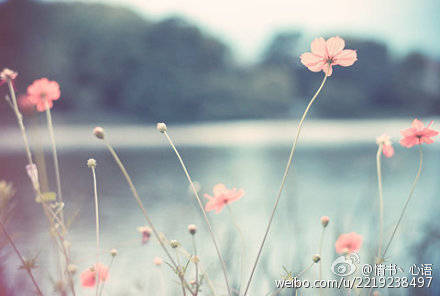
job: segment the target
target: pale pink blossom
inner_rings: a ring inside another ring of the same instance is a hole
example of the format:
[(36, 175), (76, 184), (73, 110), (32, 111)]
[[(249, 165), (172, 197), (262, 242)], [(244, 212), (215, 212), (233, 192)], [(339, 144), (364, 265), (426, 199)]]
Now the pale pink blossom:
[(50, 81), (46, 78), (40, 78), (42, 79), (35, 80), (27, 89), (28, 98), (32, 104), (36, 105), (38, 111), (41, 112), (45, 111), (48, 107), (50, 110), (53, 106), (53, 101), (60, 99), (60, 89), (59, 84), (55, 81)]
[(324, 71), (327, 76), (331, 76), (333, 71), (332, 67), (335, 65), (346, 66), (352, 66), (357, 59), (357, 54), (355, 50), (348, 49), (344, 49), (345, 45), (345, 41), (337, 36), (328, 39), (327, 41), (322, 37), (314, 39), (311, 44), (311, 52), (303, 53), (300, 57), (302, 63), (310, 70), (314, 72)]
[(228, 190), (224, 184), (216, 184), (213, 189), (214, 197), (207, 194), (203, 195), (208, 199), (208, 201), (205, 206), (205, 211), (211, 211), (215, 210), (215, 214), (221, 212), (224, 206), (239, 199), (243, 197), (244, 193), (243, 188), (238, 190), (235, 188)]
[(350, 232), (352, 233), (341, 234), (337, 240), (335, 244), (336, 252), (340, 254), (343, 254), (357, 252), (359, 251), (362, 245), (363, 241), (363, 237), (355, 232)]
[(150, 227), (146, 226), (141, 226), (136, 229), (141, 233), (142, 237), (142, 244), (146, 244), (149, 240), (151, 236), (152, 230)]
[(382, 151), (384, 155), (388, 158), (392, 157), (394, 154), (394, 149), (392, 145), (392, 143), (389, 136), (387, 134), (383, 134), (376, 139), (376, 143), (379, 145), (382, 145)]
[(432, 120), (426, 128), (423, 123), (417, 119), (414, 119), (410, 128), (400, 131), (403, 137), (400, 141), (401, 145), (408, 148), (412, 147), (415, 145), (420, 145), (423, 143), (430, 144), (434, 142), (433, 137), (437, 136), (440, 133), (430, 128), (434, 122)]
[(321, 222), (321, 223), (323, 227), (327, 227), (328, 223), (329, 225), (330, 219), (328, 216), (323, 216), (320, 218)]
[(81, 285), (84, 287), (94, 287), (96, 283), (96, 278), (99, 277), (98, 280), (100, 282), (104, 282), (106, 281), (108, 277), (109, 271), (108, 267), (107, 267), (100, 263), (98, 263), (93, 266), (87, 269), (81, 273), (80, 277), (81, 281)]

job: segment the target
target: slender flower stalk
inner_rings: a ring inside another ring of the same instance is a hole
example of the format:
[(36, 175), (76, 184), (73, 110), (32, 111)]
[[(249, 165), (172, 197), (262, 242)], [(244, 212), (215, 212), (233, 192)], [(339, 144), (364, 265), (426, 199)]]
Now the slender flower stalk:
[[(108, 270), (108, 272), (109, 274), (112, 267), (116, 256), (113, 256), (112, 254), (112, 258), (109, 265)], [(104, 288), (106, 281), (103, 281), (100, 286), (100, 290), (99, 295), (100, 296), (103, 294)]]
[(233, 224), (237, 231), (240, 237), (241, 243), (241, 248), (240, 277), (239, 287), (238, 291), (238, 295), (240, 295), (241, 290), (242, 286), (242, 282), (244, 277), (244, 273), (246, 250), (246, 241), (244, 237), (243, 233), (237, 222), (230, 206), (226, 204), (226, 208), (228, 209), (231, 219), (232, 224)]
[(298, 125), (297, 132), (291, 150), (283, 176), (282, 180), (276, 199), (266, 230), (262, 241), (258, 251), (257, 256), (253, 265), (251, 273), (243, 296), (246, 296), (248, 292), (251, 283), (264, 246), (266, 240), (270, 230), (271, 225), (279, 203), (285, 184), (291, 164), (292, 164), (294, 155), (299, 138), (303, 125), (303, 124), (310, 109), (313, 104), (324, 86), (328, 76), (325, 74), (320, 86), (310, 101), (306, 108)]
[(0, 219), (0, 226), (5, 236), (9, 242), (22, 263), (22, 265), (27, 272), (39, 296), (43, 296), (42, 292), (32, 273), (31, 268), (28, 268), (26, 262), (24, 258), (21, 254), (11, 237), (7, 231), (2, 221)]
[(146, 210), (133, 183), (131, 178), (122, 162), (116, 152), (107, 140), (104, 135), (104, 129), (97, 127), (99, 128), (95, 128), (94, 133), (97, 138), (103, 140), (107, 148), (111, 154), (120, 169), (126, 180), (132, 193), (148, 224), (156, 238), (159, 242), (162, 248), (169, 259), (174, 268), (177, 269), (177, 265), (175, 261), (169, 252), (157, 230), (152, 221), (148, 215)]
[[(87, 163), (88, 167), (92, 170), (93, 186), (94, 195), (95, 211), (96, 233), (96, 265), (97, 267), (100, 261), (99, 259), (100, 249), (100, 229), (99, 210), (98, 195), (97, 190), (96, 169), (96, 160), (94, 159), (89, 159)], [(98, 296), (99, 292), (99, 274), (100, 270), (98, 267), (96, 274), (96, 296)]]
[(422, 171), (423, 161), (423, 154), (422, 145), (418, 145), (419, 149), (419, 155), (420, 157), (418, 170), (416, 176), (414, 180), (408, 197), (406, 200), (403, 208), (397, 223), (394, 228), (391, 236), (385, 248), (382, 257), (381, 255), (381, 259), (385, 258), (386, 255), (394, 238), (403, 218), (409, 203), (413, 195), (418, 181), (420, 177)]
[[(327, 227), (323, 227), (321, 233), (320, 237), (319, 250), (318, 254), (321, 256), (321, 260), (319, 260), (319, 281), (323, 280), (322, 279), (322, 256), (323, 244), (324, 236), (326, 228)], [(319, 289), (319, 294), (322, 295), (322, 288)]]
[(164, 134), (169, 143), (176, 155), (179, 161), (194, 194), (196, 200), (203, 214), (204, 219), (206, 223), (217, 253), (222, 269), (227, 289), (229, 296), (232, 296), (231, 290), (229, 284), (228, 277), (224, 260), (219, 249), (216, 237), (215, 237), (213, 229), (200, 198), (197, 190), (193, 183), (188, 171), (179, 152), (178, 151), (169, 135), (168, 136), (166, 125), (163, 123), (158, 123), (158, 130)]
[(195, 225), (191, 225), (190, 224), (189, 229), (192, 239), (193, 251), (194, 253), (193, 260), (194, 258), (193, 262), (195, 266), (195, 283), (196, 287), (195, 291), (194, 296), (197, 296), (199, 291), (199, 285), (200, 287), (199, 280), (199, 268), (198, 255), (196, 241), (195, 236), (196, 232), (196, 228)]
[(378, 149), (376, 157), (377, 173), (378, 182), (379, 200), (379, 241), (377, 255), (378, 260), (380, 260), (383, 245), (384, 227), (384, 214), (383, 193), (382, 183), (381, 162), (381, 156), (383, 148), (383, 144), (381, 143), (380, 142)]
[[(61, 182), (58, 157), (54, 133), (53, 123), (50, 109), (48, 101), (46, 99), (45, 105), (46, 103), (46, 113), (47, 125), (51, 142), (52, 147), (52, 151), (54, 164), (55, 172), (58, 197), (59, 202), (63, 203), (62, 191), (61, 186)], [(62, 210), (60, 213), (61, 220), (64, 225), (64, 214)]]

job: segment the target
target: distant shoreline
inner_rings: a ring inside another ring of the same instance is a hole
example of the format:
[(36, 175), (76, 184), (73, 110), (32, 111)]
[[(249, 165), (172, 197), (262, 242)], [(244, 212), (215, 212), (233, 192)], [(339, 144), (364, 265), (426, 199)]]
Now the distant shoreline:
[[(168, 124), (169, 132), (174, 138), (178, 145), (191, 146), (219, 147), (224, 146), (269, 146), (290, 144), (296, 131), (297, 120), (250, 120), (248, 121), (233, 121), (187, 124), (176, 125)], [(332, 145), (370, 143), (374, 143), (376, 137), (384, 133), (389, 134), (396, 143), (400, 138), (400, 130), (409, 126), (412, 121), (404, 119), (395, 119), (391, 120), (313, 120), (306, 122), (301, 137), (301, 141), (309, 145)], [(109, 124), (102, 126), (106, 129), (108, 138), (116, 146), (125, 148), (146, 147), (160, 147), (168, 145), (163, 137), (156, 129), (154, 125), (113, 125)], [(100, 148), (100, 143), (92, 135), (93, 125), (74, 125), (56, 124), (55, 131), (58, 148), (65, 149)], [(22, 149), (22, 139), (17, 127), (7, 126), (0, 136), (0, 152), (12, 151)], [(34, 128), (29, 128), (30, 141), (34, 145), (38, 144), (45, 148), (49, 147), (49, 140), (45, 126)]]

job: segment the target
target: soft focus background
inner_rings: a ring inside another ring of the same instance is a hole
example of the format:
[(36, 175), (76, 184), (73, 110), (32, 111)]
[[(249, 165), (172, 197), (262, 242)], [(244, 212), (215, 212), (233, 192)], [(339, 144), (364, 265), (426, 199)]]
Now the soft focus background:
[[(18, 93), (25, 93), (27, 85), (37, 78), (47, 77), (60, 83), (62, 96), (53, 109), (67, 214), (75, 217), (70, 237), (76, 263), (82, 271), (94, 262), (94, 224), (90, 174), (84, 163), (92, 156), (98, 160), (98, 179), (102, 204), (103, 255), (113, 246), (120, 251), (105, 293), (114, 295), (159, 295), (160, 271), (152, 265), (153, 258), (162, 254), (156, 242), (141, 247), (136, 227), (145, 224), (123, 179), (109, 155), (91, 135), (91, 129), (98, 124), (104, 126), (126, 164), (156, 224), (171, 239), (178, 239), (188, 250), (192, 247), (185, 227), (191, 223), (199, 225), (202, 261), (220, 292), (224, 287), (213, 248), (174, 155), (170, 152), (164, 139), (154, 129), (154, 122), (166, 120), (195, 180), (201, 184), (201, 193), (208, 193), (216, 183), (223, 182), (228, 186), (244, 188), (247, 196), (232, 206), (233, 212), (247, 239), (247, 273), (257, 251), (278, 187), (298, 118), (322, 78), (320, 74), (310, 72), (299, 62), (299, 55), (308, 50), (314, 37), (339, 35), (345, 39), (347, 48), (357, 49), (359, 60), (350, 68), (336, 68), (311, 112), (289, 181), (253, 284), (252, 295), (263, 295), (274, 288), (273, 280), (280, 278), (283, 265), (295, 272), (302, 270), (317, 251), (320, 230), (319, 217), (327, 214), (331, 219), (323, 255), (325, 276), (332, 277), (329, 265), (336, 256), (333, 245), (339, 233), (357, 231), (366, 239), (360, 256), (363, 263), (372, 262), (377, 242), (377, 200), (375, 156), (375, 137), (387, 131), (397, 143), (400, 129), (406, 128), (415, 116), (426, 121), (440, 116), (440, 2), (435, 0), (415, 1), (330, 1), (163, 1), (157, 0), (59, 1), (0, 1), (0, 68), (9, 67), (19, 73), (16, 85)], [(56, 264), (45, 221), (39, 206), (33, 202), (30, 184), (24, 170), (24, 152), (15, 119), (6, 102), (0, 100), (0, 178), (14, 182), (16, 188), (15, 209), (9, 225), (19, 246), (28, 257), (38, 255), (39, 263), (37, 277), (48, 293), (53, 290), (51, 278), (56, 278)], [(439, 295), (438, 273), (440, 236), (437, 215), (440, 205), (438, 200), (439, 146), (434, 144), (426, 148), (425, 169), (399, 236), (393, 245), (389, 261), (407, 270), (412, 264), (434, 263), (433, 289), (388, 289), (383, 295)], [(396, 147), (396, 157), (384, 161), (385, 231), (389, 235), (405, 200), (417, 167), (417, 151)], [(38, 164), (46, 166), (48, 177), (41, 177), (47, 190), (56, 191), (44, 115), (23, 109)], [(240, 241), (226, 211), (218, 215), (210, 214), (234, 281), (234, 287), (238, 287)], [(8, 246), (2, 249), (0, 295), (31, 295), (16, 288), (26, 288), (28, 281)], [(176, 295), (170, 273), (164, 266), (168, 295)], [(0, 98), (7, 94), (7, 87), (1, 86)], [(94, 293), (80, 288), (80, 296)], [(309, 279), (317, 278), (315, 270), (309, 273)], [(314, 290), (303, 290), (304, 295), (312, 295)]]

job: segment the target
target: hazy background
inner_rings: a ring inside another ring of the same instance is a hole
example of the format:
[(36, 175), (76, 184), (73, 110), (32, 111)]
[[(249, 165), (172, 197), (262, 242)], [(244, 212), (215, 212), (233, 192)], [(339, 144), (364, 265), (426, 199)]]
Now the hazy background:
[[(194, 179), (201, 183), (201, 193), (209, 193), (216, 182), (245, 189), (246, 197), (231, 206), (247, 240), (247, 272), (256, 253), (278, 188), (298, 119), (322, 78), (321, 74), (309, 72), (299, 61), (299, 54), (309, 50), (314, 37), (339, 35), (345, 39), (347, 47), (357, 50), (359, 59), (352, 67), (335, 69), (306, 123), (293, 168), (252, 288), (252, 296), (274, 289), (273, 280), (280, 278), (283, 265), (296, 273), (309, 264), (311, 254), (316, 252), (322, 214), (331, 216), (323, 255), (324, 275), (332, 277), (328, 267), (336, 257), (334, 242), (339, 234), (354, 231), (363, 235), (365, 242), (360, 255), (362, 263), (373, 262), (377, 239), (376, 137), (386, 130), (397, 143), (400, 129), (408, 127), (414, 116), (426, 120), (440, 116), (440, 2), (434, 0), (418, 1), (283, 1), (195, 1), (125, 0), (99, 1), (0, 1), (0, 67), (8, 67), (19, 72), (16, 87), (19, 93), (24, 93), (28, 84), (43, 76), (61, 83), (62, 98), (54, 104), (53, 113), (67, 217), (76, 215), (70, 234), (74, 261), (82, 271), (95, 261), (94, 223), (90, 174), (85, 164), (89, 157), (97, 158), (101, 206), (103, 259), (109, 248), (120, 250), (105, 294), (112, 295), (156, 295), (160, 273), (152, 264), (153, 257), (163, 255), (156, 242), (142, 247), (137, 227), (145, 223), (119, 171), (102, 144), (91, 136), (91, 129), (98, 124), (104, 126), (126, 165), (154, 221), (170, 239), (177, 239), (189, 250), (191, 245), (186, 228), (191, 222), (199, 225), (199, 241), (202, 261), (220, 292), (224, 287), (213, 248), (197, 208), (188, 192), (187, 183), (165, 140), (155, 129), (154, 122), (166, 121)], [(50, 278), (56, 278), (55, 262), (46, 223), (39, 207), (33, 200), (20, 136), (15, 119), (6, 102), (0, 100), (0, 178), (13, 182), (17, 190), (13, 215), (9, 225), (21, 250), (29, 257), (39, 254), (37, 278), (49, 295), (54, 288)], [(407, 270), (412, 264), (434, 263), (433, 289), (391, 289), (381, 291), (383, 295), (439, 295), (440, 238), (438, 221), (439, 199), (440, 150), (437, 143), (425, 148), (425, 167), (407, 216), (390, 253), (389, 261)], [(406, 197), (417, 166), (417, 151), (396, 146), (396, 157), (384, 161), (385, 234), (390, 234)], [(25, 111), (25, 120), (39, 168), (44, 191), (56, 191), (44, 115)], [(234, 287), (238, 287), (238, 263), (240, 242), (226, 211), (218, 215), (209, 214), (220, 240)], [(1, 251), (0, 295), (26, 295), (30, 287), (13, 253), (6, 247)], [(176, 295), (174, 282), (167, 280), (168, 295)], [(79, 287), (81, 296), (95, 293)], [(1, 86), (0, 99), (7, 93), (7, 87)], [(317, 275), (314, 269), (307, 276), (313, 280)], [(300, 292), (312, 296), (314, 290)], [(168, 280), (172, 274), (164, 268)]]
[[(439, 39), (440, 21), (435, 15), (440, 9), (439, 1), (355, 1), (343, 0), (330, 3), (315, 1), (180, 1), (134, 1), (68, 2), (16, 0), (0, 4), (1, 49), (0, 64), (16, 70), (20, 73), (17, 83), (19, 92), (25, 92), (27, 85), (35, 79), (45, 76), (60, 82), (62, 90), (62, 99), (56, 105), (57, 112), (65, 112), (64, 120), (72, 122), (79, 119), (93, 117), (101, 120), (154, 122), (160, 120), (171, 122), (257, 118), (289, 118), (297, 114), (318, 84), (321, 76), (306, 69), (299, 61), (299, 55), (308, 50), (314, 37), (340, 35), (346, 40), (347, 47), (358, 50), (359, 61), (349, 68), (338, 68), (326, 87), (326, 99), (314, 108), (313, 116), (340, 118), (413, 116), (438, 115), (440, 98), (440, 43)], [(1, 121), (11, 122), (6, 104), (0, 104)]]

